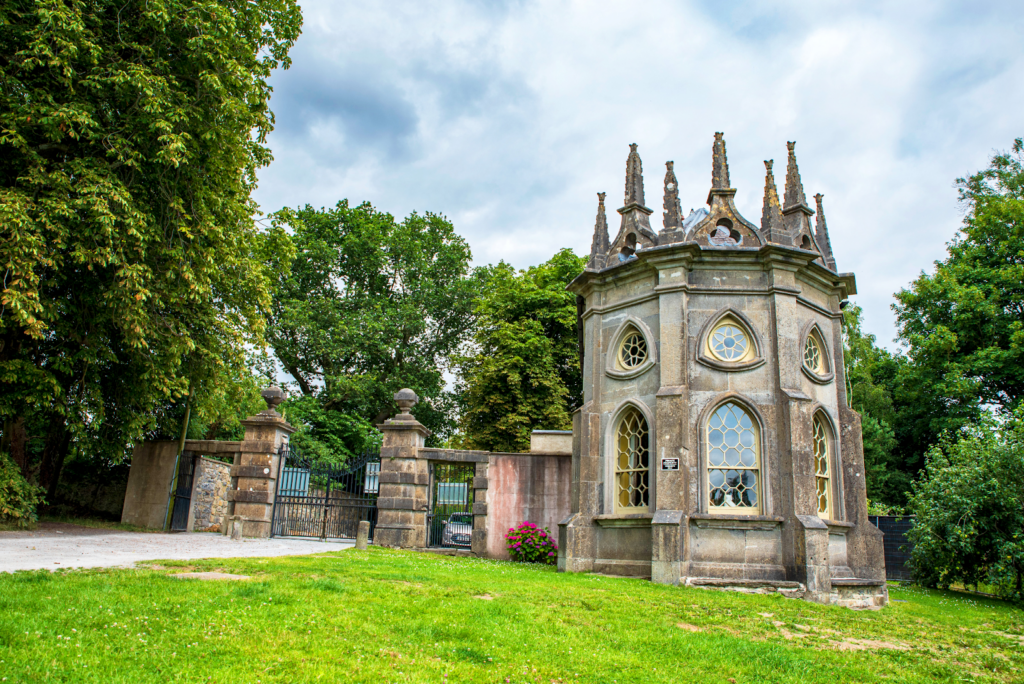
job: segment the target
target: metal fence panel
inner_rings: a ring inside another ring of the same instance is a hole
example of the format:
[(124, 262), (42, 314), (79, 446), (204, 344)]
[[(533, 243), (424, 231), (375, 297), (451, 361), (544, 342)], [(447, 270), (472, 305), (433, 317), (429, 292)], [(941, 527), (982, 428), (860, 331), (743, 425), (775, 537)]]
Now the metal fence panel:
[(883, 532), (883, 542), (886, 571), (886, 578), (890, 580), (910, 580), (912, 571), (910, 562), (913, 545), (906, 539), (906, 534), (913, 525), (914, 516), (869, 516), (869, 522)]

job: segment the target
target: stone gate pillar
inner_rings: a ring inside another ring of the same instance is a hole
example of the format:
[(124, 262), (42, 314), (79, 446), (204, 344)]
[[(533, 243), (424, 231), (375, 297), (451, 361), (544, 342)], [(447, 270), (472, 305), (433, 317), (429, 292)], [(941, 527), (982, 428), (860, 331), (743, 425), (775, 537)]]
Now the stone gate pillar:
[(410, 389), (401, 389), (394, 397), (401, 413), (378, 426), (383, 432), (378, 501), (378, 520), (374, 533), (374, 544), (398, 548), (422, 548), (426, 546), (426, 518), (428, 506), (429, 473), (427, 460), (419, 457), (419, 452), (430, 432), (409, 413), (411, 407), (417, 403), (419, 397)]
[[(242, 536), (266, 538), (270, 536), (280, 457), (280, 447), (295, 430), (276, 410), (276, 406), (285, 399), (284, 391), (274, 385), (261, 393), (267, 403), (268, 409), (240, 422), (246, 430), (231, 471), (233, 489), (229, 492), (229, 515), (241, 517), (242, 527)], [(225, 528), (225, 533), (231, 528), (229, 523)]]

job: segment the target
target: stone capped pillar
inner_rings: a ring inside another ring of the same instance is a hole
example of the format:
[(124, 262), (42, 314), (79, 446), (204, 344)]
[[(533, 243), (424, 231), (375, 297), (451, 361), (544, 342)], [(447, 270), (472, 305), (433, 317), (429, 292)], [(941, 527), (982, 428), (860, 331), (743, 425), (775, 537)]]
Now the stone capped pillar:
[[(229, 493), (229, 515), (241, 517), (242, 536), (265, 538), (270, 537), (277, 480), (280, 468), (280, 450), (282, 445), (295, 430), (275, 409), (285, 398), (285, 393), (275, 386), (263, 391), (262, 395), (268, 406), (267, 410), (241, 421), (245, 430), (244, 437), (231, 469), (232, 489)], [(224, 525), (225, 534), (230, 526)]]
[(384, 432), (379, 479), (378, 520), (374, 534), (375, 545), (399, 548), (422, 548), (426, 546), (426, 520), (429, 492), (429, 461), (418, 456), (431, 432), (410, 414), (410, 410), (418, 401), (417, 395), (410, 389), (402, 389), (393, 396), (401, 412), (377, 427)]

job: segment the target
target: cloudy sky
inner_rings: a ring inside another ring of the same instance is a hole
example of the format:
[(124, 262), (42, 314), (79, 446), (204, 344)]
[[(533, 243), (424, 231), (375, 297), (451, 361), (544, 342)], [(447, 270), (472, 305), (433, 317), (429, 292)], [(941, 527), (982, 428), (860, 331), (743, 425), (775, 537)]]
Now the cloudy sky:
[(639, 143), (654, 226), (660, 228), (664, 161), (674, 159), (684, 211), (704, 205), (710, 183), (712, 134), (724, 130), (738, 208), (759, 225), (766, 159), (776, 159), (776, 180), (783, 183), (787, 140), (794, 140), (808, 197), (821, 191), (839, 271), (855, 271), (868, 330), (893, 349), (892, 294), (940, 258), (962, 219), (954, 179), (985, 167), (991, 155), (1024, 134), (1024, 16), (1018, 0), (981, 2), (908, 1), (662, 1), (624, 2), (370, 1), (303, 1), (304, 33), (292, 52), (294, 66), (272, 78), (277, 126), (269, 141), (276, 161), (261, 173), (257, 198), (264, 211), (307, 204), (329, 207), (344, 197), (355, 203), (365, 200), (401, 218), (415, 210), (445, 214), (472, 246), (475, 264), (505, 260), (521, 268), (544, 261), (562, 246), (589, 253), (598, 191), (608, 191), (613, 234), (622, 197), (628, 143)]

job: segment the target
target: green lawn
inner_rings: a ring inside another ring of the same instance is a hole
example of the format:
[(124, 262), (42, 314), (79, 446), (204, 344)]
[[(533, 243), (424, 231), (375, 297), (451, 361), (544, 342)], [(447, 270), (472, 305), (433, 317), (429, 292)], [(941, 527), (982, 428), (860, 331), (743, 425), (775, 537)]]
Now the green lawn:
[[(880, 612), (857, 612), (780, 598), (654, 585), (645, 581), (598, 576), (557, 574), (550, 568), (370, 548), (302, 557), (172, 562), (150, 569), (19, 573), (0, 576), (0, 678), (7, 682), (539, 682), (814, 682), (1023, 681), (1024, 613), (1001, 602), (962, 594), (891, 587), (892, 606)], [(195, 581), (167, 577), (182, 568), (252, 575), (249, 581)]]

